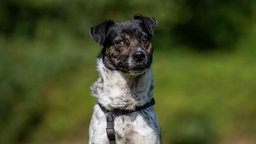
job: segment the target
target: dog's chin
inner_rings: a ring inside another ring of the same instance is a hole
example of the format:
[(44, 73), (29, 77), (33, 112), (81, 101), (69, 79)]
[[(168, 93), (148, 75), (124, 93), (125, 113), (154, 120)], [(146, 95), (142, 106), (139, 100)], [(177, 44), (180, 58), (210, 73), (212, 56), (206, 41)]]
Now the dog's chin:
[(139, 75), (143, 75), (146, 71), (147, 70), (131, 70), (127, 73), (130, 75), (134, 75), (135, 76)]
[(149, 69), (145, 67), (142, 68), (135, 68), (128, 70), (128, 74), (131, 75), (142, 75)]

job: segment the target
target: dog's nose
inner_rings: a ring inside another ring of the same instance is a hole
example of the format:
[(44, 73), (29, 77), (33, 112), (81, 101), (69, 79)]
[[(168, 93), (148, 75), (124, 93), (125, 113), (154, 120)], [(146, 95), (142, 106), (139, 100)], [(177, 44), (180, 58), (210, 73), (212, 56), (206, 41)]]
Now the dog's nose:
[(139, 62), (140, 62), (144, 61), (146, 56), (144, 52), (140, 51), (136, 51), (138, 52), (135, 52), (132, 56), (134, 60), (134, 61)]

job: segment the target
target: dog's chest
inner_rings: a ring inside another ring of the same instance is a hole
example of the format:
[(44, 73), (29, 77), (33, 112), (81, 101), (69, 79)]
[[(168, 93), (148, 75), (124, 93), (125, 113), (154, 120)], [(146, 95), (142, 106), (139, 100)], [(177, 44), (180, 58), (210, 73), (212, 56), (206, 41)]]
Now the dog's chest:
[(98, 100), (101, 104), (107, 108), (120, 109), (133, 109), (137, 106), (139, 105), (143, 105), (147, 102), (151, 100), (152, 96), (153, 87), (153, 83), (151, 70), (148, 70), (144, 75), (140, 76), (128, 76), (118, 71), (111, 71), (106, 68), (102, 62), (102, 60), (98, 60), (98, 70), (100, 74), (100, 78), (92, 85), (93, 94)]
[(108, 93), (110, 97), (116, 98), (120, 97), (127, 98), (139, 98), (139, 96), (143, 96), (147, 94), (150, 82), (149, 79), (141, 78), (130, 77), (126, 77), (117, 72), (116, 73), (112, 73), (112, 74), (107, 76), (105, 81), (104, 84), (104, 90)]
[(156, 117), (154, 114), (153, 109), (150, 108), (144, 111), (132, 113), (133, 114), (119, 116), (115, 118), (115, 129), (118, 142), (119, 141), (123, 141), (127, 143), (127, 142), (132, 141), (140, 141), (135, 138), (140, 137), (148, 137), (148, 135), (154, 135), (154, 130), (155, 130), (159, 129), (157, 128)]
[[(116, 140), (117, 144), (130, 143), (139, 143), (137, 142), (150, 143), (155, 142), (157, 138), (157, 136), (160, 130), (158, 124), (156, 115), (154, 111), (153, 107), (149, 107), (140, 111), (131, 113), (130, 114), (120, 115), (115, 115), (114, 118), (114, 127)], [(94, 141), (98, 141), (98, 143), (102, 142), (103, 139), (103, 141), (107, 141), (106, 132), (107, 123), (106, 122), (106, 115), (101, 109), (99, 105), (95, 105), (94, 109), (94, 113), (91, 121), (90, 128), (91, 140)]]

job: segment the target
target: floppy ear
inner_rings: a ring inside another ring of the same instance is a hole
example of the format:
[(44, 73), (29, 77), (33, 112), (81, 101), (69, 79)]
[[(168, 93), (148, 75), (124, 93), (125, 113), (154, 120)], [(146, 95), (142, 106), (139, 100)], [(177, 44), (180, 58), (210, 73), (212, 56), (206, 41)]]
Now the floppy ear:
[(140, 15), (134, 15), (134, 19), (139, 20), (141, 20), (148, 31), (151, 35), (154, 35), (154, 32), (157, 26), (157, 20), (155, 18), (151, 18)]
[(105, 21), (95, 26), (90, 28), (90, 34), (93, 39), (98, 43), (101, 45), (104, 43), (106, 34), (109, 27), (114, 24), (114, 22), (110, 20), (105, 20)]

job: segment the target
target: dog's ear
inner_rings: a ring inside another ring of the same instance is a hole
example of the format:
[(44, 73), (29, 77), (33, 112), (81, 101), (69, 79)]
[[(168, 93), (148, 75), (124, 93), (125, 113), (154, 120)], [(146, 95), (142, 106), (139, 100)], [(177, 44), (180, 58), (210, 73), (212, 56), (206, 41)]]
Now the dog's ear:
[(139, 20), (141, 20), (150, 34), (153, 35), (154, 35), (154, 32), (157, 26), (157, 20), (155, 18), (151, 18), (140, 15), (134, 15), (134, 19)]
[(101, 45), (104, 43), (106, 35), (107, 32), (109, 27), (115, 23), (111, 20), (105, 20), (105, 21), (95, 26), (90, 28), (90, 34), (93, 39), (98, 43)]

